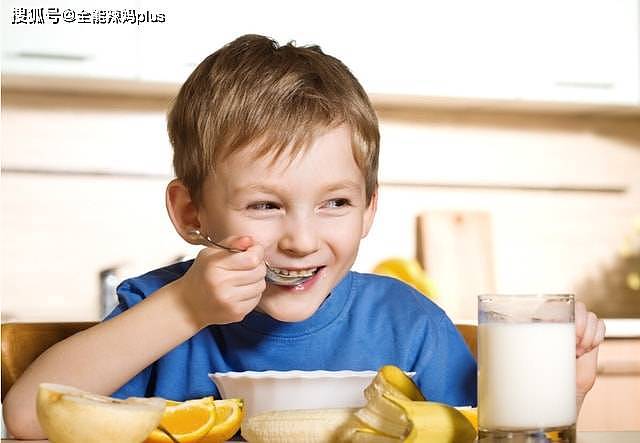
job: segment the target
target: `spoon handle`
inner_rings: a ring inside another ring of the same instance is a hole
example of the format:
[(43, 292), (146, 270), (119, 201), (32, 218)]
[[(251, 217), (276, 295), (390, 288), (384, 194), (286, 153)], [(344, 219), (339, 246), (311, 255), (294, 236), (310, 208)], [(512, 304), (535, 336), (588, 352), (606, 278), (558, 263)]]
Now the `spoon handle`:
[(233, 253), (243, 252), (245, 251), (235, 248), (229, 247), (215, 241), (209, 236), (204, 234), (197, 229), (192, 229), (189, 233), (198, 237), (202, 240), (206, 242), (209, 246), (213, 246), (222, 249), (226, 250)]

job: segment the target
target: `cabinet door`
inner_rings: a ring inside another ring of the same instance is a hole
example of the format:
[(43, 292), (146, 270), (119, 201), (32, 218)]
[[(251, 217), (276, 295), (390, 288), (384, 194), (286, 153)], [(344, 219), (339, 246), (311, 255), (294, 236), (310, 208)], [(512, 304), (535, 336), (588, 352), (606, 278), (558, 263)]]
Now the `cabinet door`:
[(566, 0), (562, 1), (542, 0), (528, 4), (526, 18), (522, 23), (521, 33), (523, 80), (522, 99), (638, 105), (639, 95), (640, 26), (638, 0)]
[(604, 0), (527, 0), (515, 2), (506, 0), (488, 0), (481, 2), (453, 0), (446, 2), (424, 2), (401, 8), (396, 4), (372, 7), (372, 18), (348, 39), (359, 39), (364, 51), (357, 52), (352, 48), (353, 65), (360, 70), (363, 81), (369, 92), (391, 94), (595, 103), (638, 105), (640, 81), (639, 0), (608, 1)]
[(517, 24), (512, 18), (515, 8), (511, 3), (492, 0), (477, 2), (462, 0), (444, 2), (433, 1), (409, 3), (404, 6), (395, 3), (377, 4), (372, 21), (366, 20), (360, 23), (362, 33), (355, 33), (364, 51), (354, 51), (354, 65), (360, 72), (365, 87), (372, 93), (400, 95), (513, 99), (517, 93), (517, 78), (513, 59), (518, 49), (510, 38)]
[[(40, 0), (25, 2), (18, 0), (7, 0), (2, 3), (4, 22), (2, 29), (3, 73), (45, 76), (59, 76), (101, 78), (133, 78), (135, 73), (134, 65), (137, 48), (138, 23), (93, 23), (93, 19), (101, 14), (108, 15), (110, 12), (136, 10), (137, 0), (115, 0), (107, 3), (94, 0), (72, 0), (57, 4), (48, 1)], [(85, 19), (91, 22), (85, 24)]]

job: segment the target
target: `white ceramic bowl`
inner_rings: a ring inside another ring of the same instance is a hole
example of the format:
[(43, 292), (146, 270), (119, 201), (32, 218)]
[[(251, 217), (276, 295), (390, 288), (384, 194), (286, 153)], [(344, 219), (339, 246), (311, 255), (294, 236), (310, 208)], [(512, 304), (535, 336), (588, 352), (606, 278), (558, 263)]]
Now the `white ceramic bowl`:
[(242, 398), (245, 402), (245, 418), (267, 411), (280, 410), (350, 407), (361, 407), (366, 403), (363, 391), (371, 382), (376, 375), (376, 371), (326, 371), (322, 370), (312, 371), (293, 370), (289, 371), (270, 371), (259, 372), (255, 371), (214, 373), (208, 375), (216, 385), (223, 398)]

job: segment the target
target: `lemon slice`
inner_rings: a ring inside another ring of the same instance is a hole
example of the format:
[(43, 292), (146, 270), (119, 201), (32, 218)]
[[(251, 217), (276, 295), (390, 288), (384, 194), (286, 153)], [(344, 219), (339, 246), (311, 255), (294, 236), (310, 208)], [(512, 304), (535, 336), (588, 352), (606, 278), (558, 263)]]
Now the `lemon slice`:
[[(201, 440), (210, 430), (214, 426), (216, 419), (216, 412), (213, 397), (204, 397), (204, 398), (182, 402), (167, 401), (167, 405), (163, 416), (159, 424), (169, 432), (181, 443), (193, 443)], [(157, 428), (146, 438), (145, 443), (172, 443), (171, 438)]]
[(217, 443), (227, 441), (239, 430), (244, 414), (244, 407), (243, 400), (239, 399), (214, 400), (216, 420), (213, 426), (204, 437), (200, 441), (200, 443)]

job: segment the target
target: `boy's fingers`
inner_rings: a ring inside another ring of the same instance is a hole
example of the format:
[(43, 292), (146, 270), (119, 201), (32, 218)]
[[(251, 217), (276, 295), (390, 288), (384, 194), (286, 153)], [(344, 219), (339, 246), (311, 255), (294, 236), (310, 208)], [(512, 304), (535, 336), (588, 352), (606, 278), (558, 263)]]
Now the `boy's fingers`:
[(575, 312), (574, 319), (575, 317), (576, 337), (576, 344), (579, 344), (582, 340), (584, 333), (586, 325), (587, 315), (587, 311), (586, 307), (584, 303), (578, 301), (575, 304)]
[(266, 271), (264, 264), (259, 264), (258, 267), (247, 269), (235, 269), (229, 273), (227, 280), (230, 284), (236, 287), (242, 287), (252, 285), (260, 282), (265, 279)]
[(587, 315), (586, 325), (583, 336), (579, 346), (584, 352), (589, 351), (593, 347), (597, 329), (598, 324), (598, 320), (595, 314), (590, 311)]
[(252, 237), (248, 236), (230, 236), (218, 243), (225, 246), (242, 251), (245, 251), (254, 244)]
[(239, 301), (244, 302), (248, 301), (255, 300), (256, 306), (261, 298), (263, 293), (266, 288), (266, 283), (264, 278), (259, 281), (253, 284), (246, 287), (245, 295), (239, 298)]
[(266, 273), (266, 269), (264, 266), (264, 248), (258, 244), (254, 244), (243, 252), (230, 254), (220, 261), (219, 267), (226, 270), (251, 270), (257, 268), (264, 268), (264, 272)]
[(597, 348), (585, 353), (581, 358), (576, 359), (576, 389), (578, 395), (585, 395), (592, 387), (595, 381), (597, 370), (597, 364), (598, 348)]
[(595, 336), (594, 341), (594, 345), (598, 345), (602, 343), (604, 340), (605, 335), (606, 331), (606, 327), (604, 321), (601, 319), (599, 319), (598, 322)]

